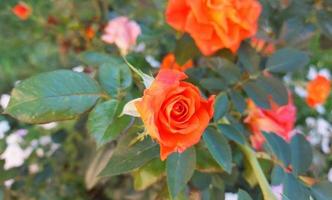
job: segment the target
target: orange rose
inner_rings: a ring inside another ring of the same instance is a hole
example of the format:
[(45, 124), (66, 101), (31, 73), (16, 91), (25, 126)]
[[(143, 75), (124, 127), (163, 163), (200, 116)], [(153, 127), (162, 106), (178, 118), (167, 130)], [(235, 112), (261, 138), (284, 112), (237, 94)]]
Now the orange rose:
[(96, 33), (93, 27), (92, 26), (88, 26), (87, 28), (86, 26), (85, 32), (85, 36), (87, 40), (92, 40), (94, 37)]
[(296, 108), (293, 103), (292, 99), (289, 99), (289, 103), (287, 105), (281, 106), (278, 105), (271, 100), (271, 109), (263, 109), (256, 106), (252, 100), (248, 100), (248, 115), (245, 119), (244, 122), (248, 124), (253, 134), (250, 137), (252, 145), (255, 149), (261, 149), (265, 139), (262, 133), (262, 131), (268, 132), (272, 132), (278, 135), (284, 139), (284, 140), (289, 141), (291, 137), (292, 132), (296, 119)]
[(324, 77), (325, 76), (318, 75), (315, 79), (309, 82), (307, 86), (307, 93), (308, 95), (306, 99), (307, 103), (310, 107), (314, 107), (321, 104), (324, 104), (330, 93), (331, 87), (330, 82), (331, 81)]
[(12, 9), (12, 11), (16, 16), (22, 20), (27, 20), (31, 14), (32, 13), (32, 9), (27, 4), (23, 2), (19, 2), (19, 3), (15, 5)]
[(194, 40), (201, 51), (205, 55), (210, 55), (223, 48), (228, 48), (235, 53), (239, 47), (241, 42), (245, 39), (255, 35), (257, 28), (258, 19), (261, 12), (261, 6), (257, 0), (169, 0), (166, 12), (166, 19), (167, 23), (177, 30), (180, 31), (189, 33)]
[(166, 160), (167, 156), (174, 152), (181, 152), (199, 142), (200, 139), (204, 131), (213, 115), (214, 109), (215, 96), (212, 96), (207, 100), (201, 97), (200, 92), (197, 87), (187, 82), (181, 81), (187, 77), (184, 73), (177, 70), (161, 69), (156, 78), (150, 87), (144, 91), (143, 97), (135, 103), (136, 108), (141, 117), (150, 136), (160, 144), (160, 155), (162, 160)]
[(251, 46), (257, 50), (259, 52), (260, 52), (265, 55), (270, 55), (274, 53), (275, 51), (275, 45), (273, 43), (269, 43), (265, 41), (264, 40), (259, 38), (254, 37), (252, 38), (251, 39), (251, 43), (250, 41)]
[(168, 53), (164, 58), (161, 65), (161, 69), (174, 69), (182, 71), (184, 71), (192, 67), (193, 65), (193, 64), (192, 60), (188, 60), (184, 65), (180, 66), (176, 61), (175, 55), (171, 53)]

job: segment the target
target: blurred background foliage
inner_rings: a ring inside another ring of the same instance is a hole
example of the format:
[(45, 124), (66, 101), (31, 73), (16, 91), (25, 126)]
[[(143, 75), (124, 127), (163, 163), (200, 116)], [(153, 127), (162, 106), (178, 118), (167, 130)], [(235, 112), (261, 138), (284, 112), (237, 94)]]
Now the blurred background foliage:
[[(144, 46), (144, 51), (137, 50), (130, 55), (131, 62), (149, 74), (153, 74), (155, 66), (148, 60), (152, 57), (159, 62), (167, 52), (174, 51), (180, 63), (194, 56), (196, 65), (204, 67), (187, 70), (191, 81), (200, 86), (204, 92), (220, 92), (223, 88), (210, 75), (219, 76), (205, 64), (210, 61), (200, 57), (190, 39), (175, 33), (164, 21), (165, 1), (155, 0), (28, 0), (24, 1), (34, 10), (31, 16), (27, 21), (20, 21), (10, 10), (19, 1), (13, 0), (0, 1), (0, 94), (9, 94), (16, 82), (41, 72), (81, 67), (87, 73), (94, 73), (96, 64), (101, 57), (90, 52), (108, 53), (117, 54), (117, 48), (110, 46), (106, 46), (99, 38), (108, 19), (122, 15), (134, 19), (140, 24), (143, 34), (139, 37), (138, 48)], [(88, 134), (85, 125), (88, 115), (83, 115), (79, 120), (38, 126), (21, 123), (8, 116), (0, 116), (0, 121), (4, 127), (7, 121), (10, 129), (3, 129), (5, 136), (0, 141), (0, 152), (4, 152), (8, 144), (7, 139), (12, 135), (24, 133), (24, 141), (20, 141), (20, 147), (28, 152), (21, 166), (7, 169), (3, 160), (0, 161), (0, 199), (99, 199), (164, 199), (167, 195), (166, 183), (163, 172), (157, 171), (164, 166), (156, 159), (130, 175), (123, 175), (100, 179), (96, 177), (100, 170), (101, 161), (113, 152), (112, 143), (97, 152), (94, 139)], [(331, 121), (332, 100), (327, 102), (322, 111), (309, 108), (297, 91), (305, 86), (310, 68), (332, 70), (332, 0), (260, 0), (264, 7), (260, 22), (260, 30), (256, 36), (274, 44), (276, 48), (291, 47), (305, 51), (310, 55), (310, 64), (303, 69), (287, 75), (277, 75), (295, 92), (294, 97), (298, 109), (297, 120), (297, 127), (307, 134), (313, 128), (307, 124), (309, 118)], [(255, 199), (261, 199), (258, 187), (250, 188), (250, 177), (246, 177), (246, 171), (242, 154), (235, 147), (232, 153), (234, 161), (238, 167), (230, 176), (225, 173), (219, 174), (220, 167), (208, 156), (199, 156), (208, 160), (197, 160), (198, 165), (202, 170), (195, 172), (190, 184), (203, 192), (204, 199), (222, 199), (223, 192), (237, 192), (237, 187), (246, 188)], [(316, 178), (326, 179), (332, 164), (332, 154), (323, 150), (320, 141), (314, 145), (314, 159), (309, 174)], [(250, 55), (251, 62), (262, 68), (267, 61), (267, 57), (249, 46), (250, 42), (246, 41), (240, 49)], [(221, 51), (219, 55), (230, 60), (236, 60), (228, 51)], [(271, 172), (272, 166), (263, 160), (262, 164), (267, 174)], [(202, 148), (196, 154), (207, 155), (206, 151)], [(136, 88), (132, 88), (131, 96), (137, 96)], [(328, 145), (330, 149), (331, 130), (329, 128)], [(93, 37), (88, 36), (88, 29), (93, 29)], [(159, 180), (159, 184), (152, 184)], [(195, 199), (195, 190), (192, 194)]]

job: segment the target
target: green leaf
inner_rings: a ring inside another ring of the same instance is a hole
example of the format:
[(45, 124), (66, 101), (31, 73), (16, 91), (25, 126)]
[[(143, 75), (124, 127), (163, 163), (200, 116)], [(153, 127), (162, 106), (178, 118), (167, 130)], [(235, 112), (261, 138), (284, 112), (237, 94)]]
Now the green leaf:
[(278, 50), (268, 59), (267, 64), (267, 69), (271, 72), (279, 73), (283, 73), (292, 72), (301, 68), (308, 64), (309, 60), (310, 62), (309, 56), (305, 53), (301, 51), (289, 48), (284, 48), (279, 50)]
[(245, 144), (245, 139), (243, 135), (235, 128), (230, 125), (224, 124), (219, 124), (218, 127), (221, 132), (229, 139), (237, 143), (241, 144)]
[(88, 132), (93, 135), (97, 142), (98, 146), (100, 146), (115, 139), (128, 125), (130, 121), (130, 117), (126, 116), (119, 117), (119, 110), (120, 112), (122, 107), (117, 100), (108, 100), (110, 101), (103, 102), (97, 105), (91, 112), (88, 119), (87, 126)]
[(212, 176), (210, 174), (206, 173), (202, 173), (198, 171), (195, 171), (195, 172), (191, 180), (192, 185), (196, 188), (200, 190), (203, 190), (209, 187), (212, 181)]
[(216, 98), (215, 104), (214, 107), (215, 112), (214, 113), (214, 121), (218, 121), (220, 119), (226, 114), (228, 107), (228, 98), (226, 94), (224, 93), (220, 93)]
[(78, 58), (83, 62), (89, 65), (94, 66), (99, 66), (105, 63), (111, 62), (112, 61), (112, 57), (107, 54), (98, 52), (90, 51), (85, 51), (87, 52), (80, 53)]
[(272, 76), (267, 77), (261, 76), (256, 80), (256, 82), (257, 84), (261, 86), (261, 87), (267, 94), (271, 95), (273, 99), (277, 104), (282, 105), (286, 105), (288, 102), (288, 93), (287, 89), (283, 83), (283, 82), (276, 78)]
[(291, 161), (291, 152), (289, 144), (286, 143), (282, 138), (277, 135), (273, 133), (269, 133), (263, 132), (263, 134), (266, 139), (268, 146), (273, 153), (274, 154), (275, 154), (278, 159), (284, 163), (285, 167), (288, 167)]
[(191, 37), (187, 34), (185, 34), (181, 39), (177, 41), (175, 51), (174, 53), (176, 58), (176, 62), (180, 65), (184, 65), (188, 60), (192, 59), (196, 56), (199, 55), (199, 51), (196, 46), (195, 43)]
[(163, 162), (158, 158), (152, 160), (148, 163), (143, 166), (133, 173), (134, 182), (134, 186), (135, 190), (141, 191), (146, 189), (158, 181), (164, 176), (165, 168), (165, 162)]
[(127, 173), (131, 171), (140, 167), (149, 161), (159, 156), (159, 146), (155, 143), (149, 138), (147, 138), (140, 142), (137, 143), (132, 146), (122, 147), (124, 146), (119, 146), (115, 151), (113, 155), (108, 163), (99, 176), (112, 176)]
[(241, 77), (241, 73), (239, 67), (230, 61), (226, 59), (218, 58), (212, 58), (214, 59), (209, 59), (207, 64), (211, 66), (209, 67), (212, 69), (220, 75), (227, 84), (231, 85), (237, 83)]
[(131, 72), (127, 65), (128, 64), (126, 64), (120, 60), (115, 60), (115, 59), (111, 62), (105, 63), (100, 66), (99, 71), (99, 79), (103, 87), (107, 92), (109, 94), (112, 96), (116, 96), (122, 91), (130, 87), (132, 83), (132, 77)]
[(250, 46), (250, 45), (243, 43), (240, 48), (238, 52), (239, 60), (239, 62), (244, 68), (247, 71), (252, 74), (258, 71), (259, 61), (260, 63), (260, 58), (256, 51)]
[(252, 199), (248, 193), (246, 191), (239, 189), (238, 194), (238, 200), (252, 200)]
[(278, 185), (282, 184), (285, 176), (285, 171), (284, 173), (283, 167), (282, 169), (279, 165), (275, 165), (273, 168), (271, 175), (271, 185)]
[(231, 99), (234, 104), (236, 109), (241, 113), (243, 113), (246, 108), (246, 104), (245, 100), (241, 94), (239, 93), (241, 92), (235, 91), (231, 91), (229, 94)]
[(330, 200), (332, 196), (332, 183), (327, 181), (323, 181), (323, 182), (318, 183), (312, 186), (311, 189), (311, 193), (315, 199), (316, 200)]
[(174, 153), (168, 157), (166, 162), (167, 182), (169, 191), (172, 199), (173, 199), (184, 189), (186, 185), (193, 175), (196, 164), (196, 155), (195, 150), (194, 148), (190, 148), (188, 149), (182, 153)]
[(283, 185), (283, 196), (286, 197), (282, 199), (293, 200), (309, 200), (310, 196), (309, 190), (292, 174), (286, 174)]
[(331, 12), (323, 11), (325, 10), (319, 10), (317, 14), (318, 24), (323, 34), (331, 40), (332, 40), (332, 16)]
[(212, 156), (224, 170), (230, 174), (232, 170), (232, 158), (231, 149), (226, 138), (220, 133), (218, 132), (214, 128), (208, 127), (203, 135), (203, 138), (205, 142), (208, 149)]
[(219, 78), (215, 78), (211, 77), (212, 78), (207, 78), (203, 79), (200, 81), (200, 85), (205, 89), (206, 89), (211, 92), (216, 92), (226, 89), (226, 84), (223, 80)]
[(293, 169), (294, 172), (299, 175), (299, 174), (303, 174), (307, 171), (310, 166), (312, 162), (313, 156), (311, 145), (308, 142), (303, 135), (299, 134), (296, 134), (292, 139), (290, 144), (291, 150), (291, 162)]
[(253, 100), (256, 105), (262, 108), (269, 109), (270, 107), (269, 96), (264, 89), (263, 90), (259, 84), (258, 86), (258, 83), (254, 81), (248, 81), (250, 82), (246, 82), (243, 86), (243, 88), (249, 97)]
[(67, 120), (76, 118), (81, 114), (89, 110), (96, 102), (99, 98), (101, 92), (99, 87), (95, 81), (85, 74), (66, 70), (60, 70), (44, 73), (30, 78), (20, 83), (12, 90), (10, 102), (5, 111), (7, 113), (21, 121), (28, 123), (45, 123), (53, 121)]

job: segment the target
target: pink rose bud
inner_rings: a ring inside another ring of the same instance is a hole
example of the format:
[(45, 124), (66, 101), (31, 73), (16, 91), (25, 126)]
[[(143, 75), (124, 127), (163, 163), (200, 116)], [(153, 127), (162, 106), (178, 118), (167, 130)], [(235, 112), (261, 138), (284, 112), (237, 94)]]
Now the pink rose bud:
[(104, 33), (101, 38), (104, 42), (111, 44), (115, 43), (120, 50), (121, 54), (124, 55), (128, 54), (128, 52), (136, 43), (137, 37), (141, 34), (141, 30), (138, 24), (134, 21), (128, 19), (127, 17), (121, 16), (122, 17), (117, 17), (109, 21), (107, 25), (104, 30)]

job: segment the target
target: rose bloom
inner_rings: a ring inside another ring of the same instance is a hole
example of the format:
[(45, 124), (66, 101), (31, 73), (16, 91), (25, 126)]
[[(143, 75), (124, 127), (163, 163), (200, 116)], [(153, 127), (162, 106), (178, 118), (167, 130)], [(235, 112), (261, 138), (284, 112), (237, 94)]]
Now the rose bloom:
[(324, 104), (330, 93), (331, 87), (331, 85), (330, 80), (325, 77), (321, 75), (317, 75), (315, 79), (311, 80), (307, 85), (307, 96), (306, 101), (307, 103), (310, 107), (314, 107), (318, 105)]
[(85, 28), (85, 36), (87, 40), (92, 40), (94, 37), (96, 33), (93, 27), (91, 26), (89, 26)]
[(161, 69), (156, 78), (150, 87), (144, 91), (143, 97), (135, 103), (136, 108), (141, 117), (149, 135), (160, 144), (160, 155), (162, 160), (166, 160), (167, 156), (174, 152), (182, 152), (197, 143), (198, 143), (204, 131), (213, 115), (214, 109), (215, 96), (211, 96), (207, 100), (201, 97), (199, 89), (195, 86), (182, 80), (187, 78), (186, 74), (177, 70)]
[(252, 132), (250, 138), (252, 145), (255, 149), (260, 150), (262, 146), (265, 141), (262, 131), (268, 132), (272, 132), (283, 138), (284, 140), (289, 141), (292, 135), (292, 131), (296, 120), (296, 108), (293, 103), (291, 97), (287, 105), (280, 106), (271, 100), (271, 109), (265, 109), (257, 107), (252, 100), (248, 100), (248, 115), (244, 121), (248, 125)]
[(204, 55), (210, 55), (221, 49), (226, 48), (230, 49), (234, 53), (236, 52), (243, 40), (256, 34), (258, 23), (258, 19), (262, 9), (261, 6), (257, 0), (169, 0), (166, 12), (166, 19), (167, 23), (177, 30), (183, 32), (189, 33), (196, 43), (196, 44)]
[(192, 67), (193, 65), (193, 64), (192, 60), (189, 60), (183, 65), (182, 66), (177, 63), (176, 60), (175, 55), (171, 53), (168, 53), (164, 58), (161, 64), (161, 69), (174, 69), (182, 71), (184, 71)]
[(264, 55), (270, 55), (274, 53), (275, 51), (275, 45), (273, 43), (269, 43), (264, 40), (259, 38), (253, 37), (250, 42), (251, 46), (257, 50), (257, 51), (262, 53)]
[(23, 20), (27, 20), (31, 14), (32, 12), (32, 11), (31, 7), (27, 5), (27, 4), (23, 2), (21, 2), (17, 3), (12, 9), (12, 11), (19, 19)]
[(122, 55), (126, 55), (131, 48), (136, 44), (137, 37), (141, 34), (141, 30), (138, 24), (134, 21), (128, 19), (127, 17), (122, 16), (113, 19), (109, 21), (104, 31), (106, 32), (102, 35), (102, 40), (107, 43), (111, 44), (115, 43), (120, 50), (120, 51)]

